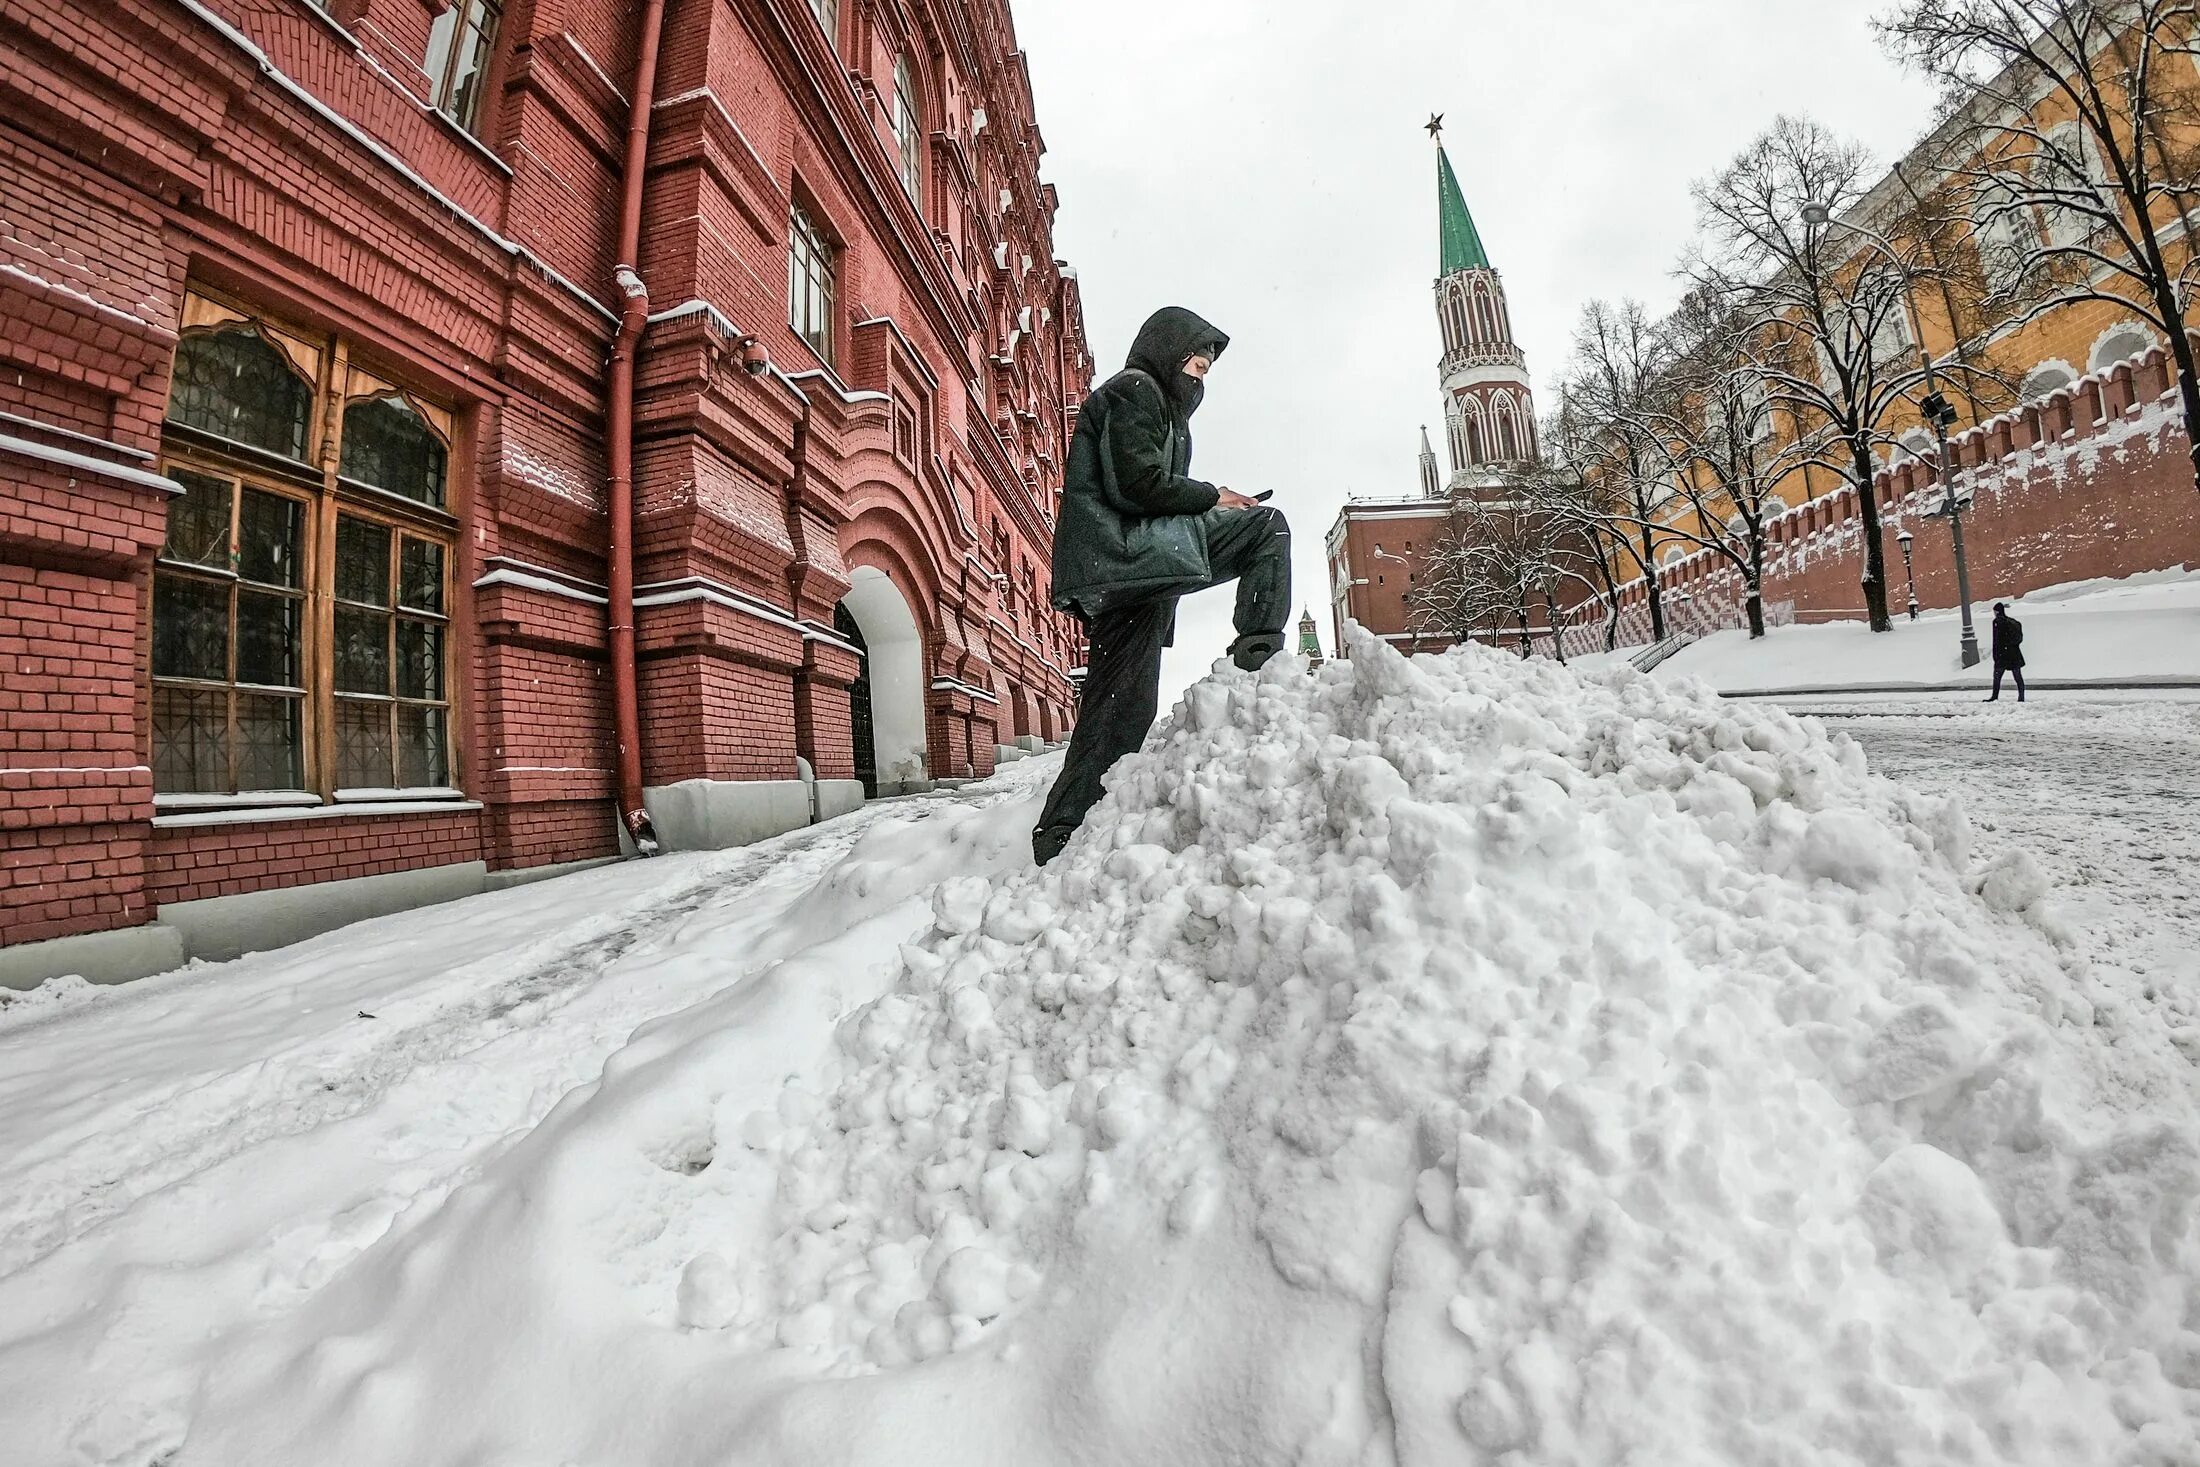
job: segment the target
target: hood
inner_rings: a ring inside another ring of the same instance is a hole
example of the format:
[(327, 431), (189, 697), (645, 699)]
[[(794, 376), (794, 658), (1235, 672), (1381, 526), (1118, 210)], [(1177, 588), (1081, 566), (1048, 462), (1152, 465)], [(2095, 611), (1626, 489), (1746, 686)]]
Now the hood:
[(1211, 358), (1218, 358), (1229, 342), (1228, 336), (1187, 308), (1169, 306), (1157, 311), (1141, 326), (1128, 356), (1127, 365), (1143, 370), (1155, 377), (1188, 416), (1203, 396), (1203, 383), (1181, 373), (1183, 362), (1202, 348), (1208, 348)]

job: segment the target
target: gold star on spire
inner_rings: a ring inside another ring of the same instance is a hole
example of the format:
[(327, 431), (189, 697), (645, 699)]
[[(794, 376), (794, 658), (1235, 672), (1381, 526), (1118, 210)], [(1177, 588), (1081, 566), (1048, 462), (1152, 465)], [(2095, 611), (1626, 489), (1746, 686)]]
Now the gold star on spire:
[(1440, 137), (1443, 126), (1443, 113), (1432, 113), (1431, 117), (1425, 128), (1433, 140), (1440, 142)]

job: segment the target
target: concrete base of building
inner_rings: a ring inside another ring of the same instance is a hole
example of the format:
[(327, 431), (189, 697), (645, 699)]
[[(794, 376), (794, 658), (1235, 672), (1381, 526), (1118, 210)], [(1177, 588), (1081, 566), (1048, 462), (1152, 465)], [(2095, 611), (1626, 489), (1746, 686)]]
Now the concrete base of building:
[(50, 939), (0, 948), (0, 988), (31, 989), (53, 978), (75, 975), (96, 983), (118, 983), (181, 967), (187, 958), (182, 934), (169, 925), (155, 923), (126, 929)]
[(488, 891), (500, 891), (558, 877), (577, 873), (616, 863), (625, 858), (619, 856), (607, 856), (590, 859), (503, 870), (491, 870), (487, 874), (484, 888)]
[(929, 778), (923, 779), (896, 781), (881, 781), (878, 786), (879, 797), (883, 798), (926, 793), (937, 787), (937, 783)]
[(1017, 736), (1016, 744), (1027, 753), (1040, 753), (1047, 747), (1040, 737), (1032, 735)]
[[(494, 872), (478, 861), (161, 905), (156, 921), (139, 927), (0, 947), (0, 987), (27, 991), (55, 977), (75, 975), (97, 983), (123, 982), (175, 969), (192, 959), (224, 960), (291, 944), (364, 919), (569, 875), (620, 861), (621, 855)], [(699, 780), (645, 790), (645, 801), (667, 850), (702, 850), (747, 844), (821, 820), (852, 813), (866, 803), (863, 785), (857, 780), (722, 782)]]
[(857, 780), (815, 780), (816, 798), (816, 819), (825, 820), (851, 813), (861, 808), (866, 798), (862, 783)]
[[(714, 850), (750, 844), (811, 823), (811, 783), (797, 779), (770, 781), (719, 781), (698, 779), (643, 789), (644, 803), (664, 851)], [(622, 831), (621, 851), (631, 851), (631, 843)]]
[(294, 943), (361, 920), (478, 894), (487, 889), (487, 863), (474, 861), (160, 905), (157, 922), (180, 932), (186, 956), (196, 959), (223, 960)]
[(1030, 756), (1030, 752), (1019, 745), (1005, 744), (996, 744), (996, 768)]

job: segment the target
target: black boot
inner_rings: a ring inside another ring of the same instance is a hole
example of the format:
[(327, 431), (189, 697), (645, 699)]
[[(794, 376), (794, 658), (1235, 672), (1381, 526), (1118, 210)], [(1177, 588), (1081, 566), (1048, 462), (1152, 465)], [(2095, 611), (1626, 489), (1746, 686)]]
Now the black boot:
[(1281, 632), (1265, 633), (1242, 634), (1235, 639), (1229, 649), (1229, 655), (1236, 666), (1247, 671), (1258, 670), (1283, 649), (1283, 638)]
[(1037, 864), (1042, 868), (1059, 855), (1074, 834), (1076, 826), (1040, 826), (1034, 830), (1032, 838), (1033, 853)]

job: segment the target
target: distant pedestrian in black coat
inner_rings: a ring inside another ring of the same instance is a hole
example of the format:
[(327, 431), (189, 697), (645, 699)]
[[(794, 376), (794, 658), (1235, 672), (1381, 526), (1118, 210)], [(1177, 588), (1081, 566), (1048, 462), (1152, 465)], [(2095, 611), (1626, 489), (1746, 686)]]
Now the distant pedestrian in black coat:
[(2018, 701), (2025, 701), (2026, 690), (2023, 672), (2026, 662), (2022, 649), (2023, 631), (2021, 622), (2008, 615), (2006, 603), (1996, 603), (1993, 609), (1992, 632), (1992, 650), (1994, 673), (1992, 694), (1987, 701), (1999, 700), (2003, 676), (2007, 674), (2013, 677)]

